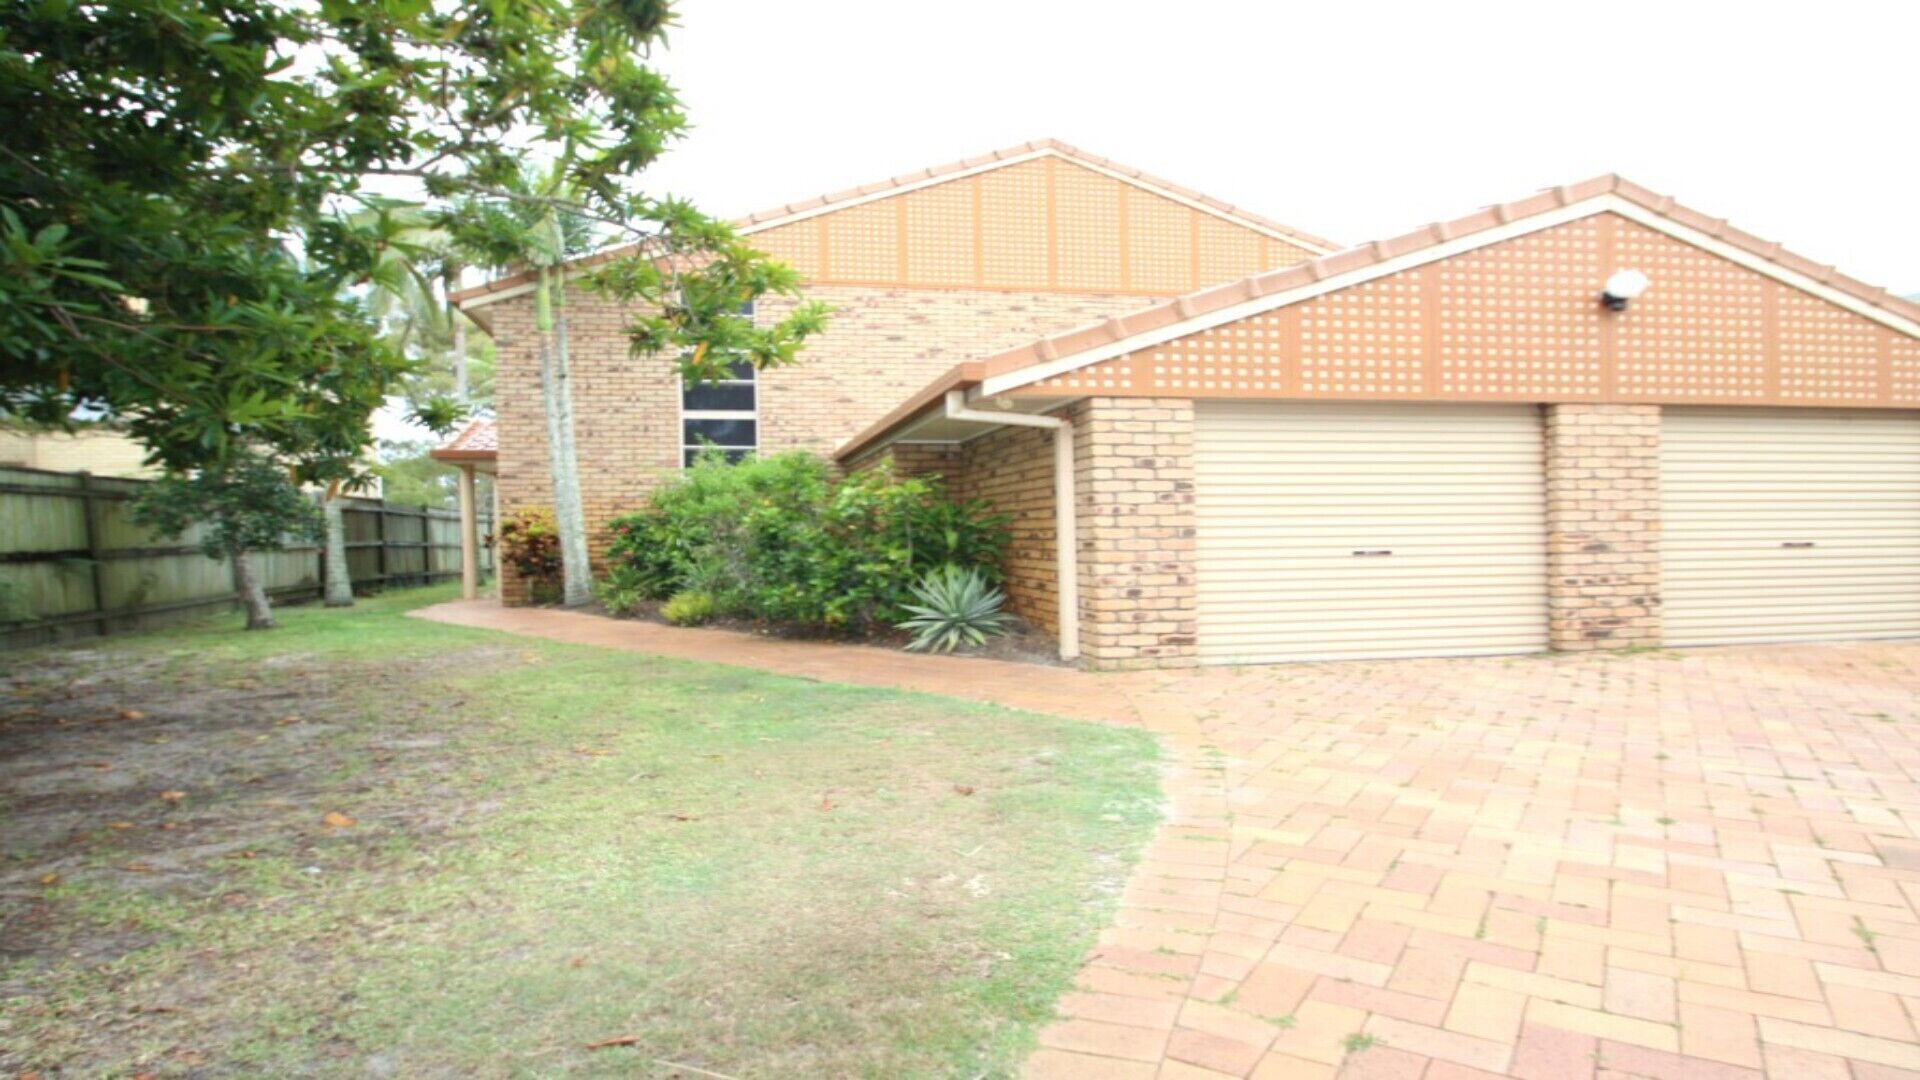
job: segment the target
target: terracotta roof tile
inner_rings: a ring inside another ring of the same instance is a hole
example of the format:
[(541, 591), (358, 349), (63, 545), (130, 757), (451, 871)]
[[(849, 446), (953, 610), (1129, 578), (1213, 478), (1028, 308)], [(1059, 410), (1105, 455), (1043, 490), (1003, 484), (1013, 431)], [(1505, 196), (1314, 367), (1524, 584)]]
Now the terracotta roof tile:
[[(1123, 175), (1141, 184), (1156, 187), (1251, 225), (1301, 242), (1311, 247), (1324, 250), (1336, 247), (1333, 242), (1136, 169), (1048, 137), (984, 154), (895, 176), (885, 180), (807, 199), (735, 218), (732, 223), (736, 229), (762, 228), (799, 214), (925, 182), (929, 180), (1044, 151)], [(522, 271), (451, 294), (456, 304), (522, 285), (534, 278), (531, 271)], [(580, 267), (595, 265), (632, 254), (641, 244), (626, 244), (572, 260), (569, 265)]]
[(498, 448), (498, 433), (496, 421), (484, 417), (473, 420), (445, 444), (431, 451), (430, 456), (438, 460), (489, 460), (496, 457)]

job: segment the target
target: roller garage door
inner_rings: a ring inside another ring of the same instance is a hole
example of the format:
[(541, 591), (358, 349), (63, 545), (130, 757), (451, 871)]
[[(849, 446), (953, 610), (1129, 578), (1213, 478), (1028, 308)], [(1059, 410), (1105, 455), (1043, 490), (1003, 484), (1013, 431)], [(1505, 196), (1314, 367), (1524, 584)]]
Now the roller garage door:
[(1197, 648), (1204, 663), (1249, 663), (1317, 659), (1519, 653), (1547, 646), (1546, 546), (1542, 424), (1534, 406), (1244, 402), (1201, 402), (1196, 406)]
[(1912, 413), (1854, 410), (1668, 408), (1663, 411), (1661, 441), (1664, 640), (1674, 645), (1920, 636), (1920, 417)]

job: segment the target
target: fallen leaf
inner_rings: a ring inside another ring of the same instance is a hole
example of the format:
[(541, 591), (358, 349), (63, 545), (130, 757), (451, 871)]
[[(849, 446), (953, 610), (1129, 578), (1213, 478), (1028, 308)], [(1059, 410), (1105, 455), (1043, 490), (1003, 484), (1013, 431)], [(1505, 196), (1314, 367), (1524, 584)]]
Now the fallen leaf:
[(140, 1072), (133, 1075), (129, 1080), (157, 1080), (157, 1074), (152, 1072)]
[(824, 812), (833, 810), (834, 808), (828, 793), (823, 793), (819, 809)]
[(121, 709), (118, 713), (119, 719), (127, 721), (136, 721), (145, 719), (147, 714), (142, 711), (133, 709)]
[(295, 724), (302, 722), (302, 717), (298, 715), (288, 714), (277, 719), (276, 724), (283, 726)]
[(572, 752), (576, 754), (588, 756), (607, 756), (613, 753), (611, 750), (587, 747), (574, 747)]
[(137, 873), (154, 873), (155, 869), (150, 865), (142, 862), (128, 863), (122, 869)]
[(586, 1049), (590, 1050), (637, 1045), (640, 1041), (640, 1037), (636, 1035), (625, 1035), (586, 1044)]
[(575, 956), (570, 961), (570, 966), (577, 969), (585, 966), (586, 960), (586, 956)]
[(98, 770), (112, 770), (114, 767), (111, 763), (102, 761), (90, 761), (82, 763), (86, 766)]
[(325, 825), (334, 828), (347, 828), (355, 825), (357, 820), (345, 814), (335, 811), (330, 811), (321, 819)]
[(970, 796), (976, 792), (975, 787), (968, 785), (961, 785), (955, 784), (953, 790), (958, 794), (964, 796)]
[(696, 816), (674, 813), (667, 815), (671, 820), (683, 822), (689, 822), (699, 820)]
[(109, 822), (108, 828), (116, 830), (122, 830), (131, 829), (135, 827), (132, 822), (122, 821)]
[(39, 883), (44, 886), (51, 886), (57, 884), (61, 879), (60, 875), (54, 871), (43, 875), (39, 879)]
[(175, 790), (170, 790), (160, 793), (159, 798), (165, 801), (172, 802), (177, 802), (183, 799), (185, 795), (185, 791)]

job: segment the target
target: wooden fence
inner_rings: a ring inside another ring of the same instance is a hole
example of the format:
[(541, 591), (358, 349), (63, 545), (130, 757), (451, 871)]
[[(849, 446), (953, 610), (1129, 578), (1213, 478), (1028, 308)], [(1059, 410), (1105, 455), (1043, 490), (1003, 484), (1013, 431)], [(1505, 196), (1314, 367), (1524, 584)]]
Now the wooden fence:
[[(238, 603), (230, 561), (208, 558), (200, 551), (201, 527), (166, 542), (131, 521), (129, 502), (147, 481), (0, 466), (0, 649), (144, 627)], [(462, 570), (458, 511), (394, 505), (383, 500), (352, 498), (344, 506), (349, 568), (357, 591), (422, 584), (458, 576)], [(259, 553), (253, 561), (275, 601), (311, 599), (322, 594), (325, 552), (318, 543), (302, 543), (282, 551)], [(481, 546), (481, 572), (492, 570), (492, 552)], [(481, 533), (491, 533), (490, 514), (480, 514)]]

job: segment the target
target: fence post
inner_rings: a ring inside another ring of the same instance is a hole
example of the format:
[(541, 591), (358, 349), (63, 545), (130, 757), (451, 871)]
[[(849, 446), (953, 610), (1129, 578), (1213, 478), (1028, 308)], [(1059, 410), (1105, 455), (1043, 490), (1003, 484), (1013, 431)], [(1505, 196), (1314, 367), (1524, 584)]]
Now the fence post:
[(105, 636), (111, 633), (110, 605), (107, 597), (104, 561), (105, 551), (102, 523), (98, 519), (98, 501), (94, 495), (93, 475), (83, 469), (78, 474), (83, 511), (84, 533), (89, 555), (94, 606), (99, 616), (95, 621), (100, 635)]
[(386, 542), (386, 503), (384, 497), (378, 499), (378, 509), (375, 514), (376, 522), (376, 534), (377, 580), (380, 586), (384, 589), (388, 573), (388, 566)]
[[(315, 550), (315, 555), (317, 562), (317, 572), (316, 576), (319, 586), (319, 595), (323, 603), (327, 595), (327, 560), (328, 548), (331, 537), (331, 533), (323, 533), (323, 538)], [(320, 503), (324, 515), (327, 498), (324, 490), (319, 493), (316, 501)], [(341, 532), (345, 533), (343, 517)]]

